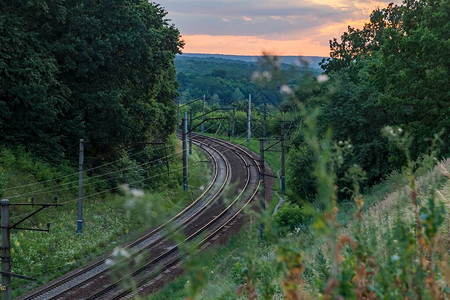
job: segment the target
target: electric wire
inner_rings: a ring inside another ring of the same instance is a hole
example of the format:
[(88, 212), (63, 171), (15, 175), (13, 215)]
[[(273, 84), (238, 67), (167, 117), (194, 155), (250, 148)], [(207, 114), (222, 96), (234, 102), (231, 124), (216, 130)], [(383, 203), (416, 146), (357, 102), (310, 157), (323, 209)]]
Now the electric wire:
[[(182, 167), (173, 170), (169, 172), (164, 172), (139, 180), (130, 183), (135, 183), (139, 182), (153, 178), (166, 174), (181, 170), (185, 168), (186, 167)], [(84, 197), (83, 198), (83, 199), (92, 197), (110, 191), (120, 188), (120, 186), (106, 190), (102, 192), (91, 194)], [(65, 265), (56, 266), (52, 268), (52, 270), (56, 269), (60, 269), (68, 264), (63, 264)], [(78, 200), (78, 198), (73, 200), (72, 200), (61, 203), (62, 204), (66, 204), (74, 202)], [(229, 148), (222, 152), (223, 153), (233, 150), (234, 146), (233, 148)], [(12, 218), (10, 220), (19, 218), (20, 216), (16, 216)], [(242, 143), (236, 145), (241, 145), (246, 143), (246, 140)], [(201, 165), (194, 165), (195, 167), (199, 167)], [(245, 131), (244, 133), (239, 136), (242, 136), (245, 134)], [(21, 215), (22, 216), (28, 215), (28, 212), (27, 214)], [(198, 188), (200, 187), (196, 187), (194, 188)]]
[[(11, 187), (3, 189), (3, 191), (11, 190), (26, 187), (33, 186), (37, 185), (54, 181), (57, 181), (68, 177), (75, 176), (79, 174), (79, 172), (75, 172), (70, 174), (69, 174), (56, 178), (38, 182)], [(121, 161), (123, 159), (119, 159), (112, 162), (106, 163), (102, 165), (98, 166), (89, 169), (83, 170), (87, 172), (95, 170)], [(137, 155), (141, 154), (147, 151), (149, 149), (145, 149), (141, 151), (133, 154), (128, 157), (133, 157)], [(153, 150), (157, 150), (156, 151), (170, 147), (171, 146), (166, 146), (156, 149)]]
[[(34, 191), (25, 193), (23, 194), (6, 197), (8, 199), (15, 199), (26, 196), (34, 196), (39, 195), (46, 194), (52, 191), (55, 191), (55, 188), (73, 184), (78, 182), (78, 180), (74, 181), (68, 182)], [(110, 172), (89, 177), (90, 180), (114, 174), (128, 170), (131, 170), (138, 167), (148, 165), (153, 163), (157, 161), (161, 161), (162, 160), (181, 153), (180, 151), (167, 156), (150, 161), (118, 170)], [(59, 192), (66, 191), (72, 189), (73, 187), (62, 189), (58, 189)], [(121, 176), (117, 176), (110, 179), (113, 179)], [(92, 184), (96, 184), (96, 182), (93, 182), (88, 185)]]
[[(90, 180), (118, 173), (129, 170), (132, 170), (141, 166), (145, 166), (150, 164), (150, 165), (157, 161), (161, 161), (165, 159), (178, 154), (183, 151), (180, 151), (161, 158), (156, 159), (152, 161), (143, 163), (122, 169), (107, 173), (95, 176), (89, 177)], [(20, 195), (12, 197), (9, 197), (9, 199), (13, 199), (25, 196), (35, 196), (47, 194), (53, 191), (57, 191), (52, 187), (51, 187), (40, 190), (40, 192), (36, 191)], [(70, 190), (77, 187), (69, 187), (62, 189), (56, 189), (59, 193)], [(95, 181), (82, 185), (85, 187), (91, 186), (99, 183)], [(116, 176), (106, 178), (109, 180), (120, 178), (123, 175), (118, 175)], [(58, 185), (60, 186), (72, 184), (79, 181), (67, 182), (69, 183)]]
[[(184, 167), (180, 167), (172, 170), (168, 172), (166, 171), (161, 172), (141, 179), (129, 182), (126, 184), (132, 184), (139, 183), (145, 181), (149, 179), (155, 178), (160, 176), (169, 174), (184, 169)], [(97, 192), (83, 196), (83, 200), (89, 198), (103, 194), (120, 189), (124, 185), (119, 185), (119, 186)], [(78, 197), (77, 198), (59, 203), (60, 204), (67, 204), (72, 203), (79, 200)], [(9, 220), (15, 220), (21, 217), (23, 217), (29, 214), (29, 212), (21, 215), (15, 216), (10, 218), (12, 219)], [(199, 166), (200, 165), (195, 165), (190, 168), (195, 168)]]

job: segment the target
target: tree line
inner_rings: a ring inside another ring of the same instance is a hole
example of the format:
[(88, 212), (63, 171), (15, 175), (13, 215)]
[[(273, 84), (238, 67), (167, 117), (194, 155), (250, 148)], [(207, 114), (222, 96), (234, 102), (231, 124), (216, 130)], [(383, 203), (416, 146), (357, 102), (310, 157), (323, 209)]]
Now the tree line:
[[(436, 157), (444, 158), (450, 156), (450, 113), (449, 80), (450, 26), (448, 22), (450, 6), (449, 1), (407, 0), (401, 5), (390, 4), (387, 8), (373, 10), (369, 21), (361, 30), (349, 26), (339, 40), (335, 38), (330, 41), (330, 58), (322, 61), (322, 67), (329, 80), (322, 84), (315, 80), (303, 80), (295, 92), (295, 96), (307, 109), (320, 108), (320, 115), (318, 121), (319, 131), (324, 135), (331, 127), (334, 141), (348, 143), (351, 148), (343, 157), (344, 162), (337, 172), (340, 179), (351, 165), (358, 164), (367, 172), (365, 186), (371, 185), (382, 180), (394, 170), (399, 170), (405, 163), (407, 159), (403, 153), (388, 144), (381, 130), (388, 125), (393, 126), (394, 130), (407, 132), (410, 137), (409, 151), (413, 160), (424, 159), (431, 149)], [(303, 198), (314, 198), (314, 176), (310, 173), (313, 157), (300, 134), (293, 141), (294, 149), (290, 152), (289, 165), (291, 185), (295, 195), (299, 195)], [(339, 182), (340, 191), (345, 190), (349, 183)]]
[(0, 8), (0, 143), (10, 146), (22, 146), (40, 156), (55, 158), (62, 157), (64, 150), (72, 145), (80, 138), (100, 144), (92, 149), (92, 153), (103, 153), (111, 149), (110, 143), (118, 145), (131, 141), (164, 140), (174, 131), (176, 110), (174, 99), (177, 95), (177, 85), (174, 58), (183, 46), (179, 32), (166, 18), (166, 11), (158, 5), (144, 0), (103, 0), (97, 1), (75, 0), (41, 0), (23, 1), (1, 0)]

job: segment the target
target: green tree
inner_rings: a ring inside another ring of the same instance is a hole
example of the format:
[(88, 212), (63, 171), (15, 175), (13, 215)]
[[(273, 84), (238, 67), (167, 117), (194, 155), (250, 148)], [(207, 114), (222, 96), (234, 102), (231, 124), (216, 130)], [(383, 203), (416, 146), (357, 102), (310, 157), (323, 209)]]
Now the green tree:
[(51, 25), (54, 19), (66, 17), (64, 11), (60, 6), (60, 1), (55, 1), (48, 5), (44, 2), (36, 1), (25, 2), (4, 1), (0, 3), (1, 12), (0, 19), (0, 142), (12, 145), (23, 145), (40, 154), (57, 152), (61, 138), (59, 121), (67, 109), (70, 92), (65, 85), (58, 80), (58, 64), (50, 50), (50, 44), (43, 36), (43, 31)]
[(245, 97), (244, 95), (239, 88), (236, 88), (233, 93), (231, 97), (231, 100), (235, 102), (238, 102), (244, 99)]
[[(0, 75), (2, 79), (0, 85), (0, 129), (2, 142), (21, 144), (48, 156), (57, 156), (61, 148), (72, 145), (80, 136), (89, 141), (119, 143), (134, 140), (160, 139), (164, 141), (175, 128), (175, 105), (173, 100), (178, 94), (173, 60), (184, 44), (180, 41), (178, 29), (167, 23), (166, 12), (158, 5), (142, 0), (130, 1), (116, 0), (110, 1), (36, 0), (32, 1), (0, 1)], [(95, 151), (108, 151), (109, 146), (96, 147)]]

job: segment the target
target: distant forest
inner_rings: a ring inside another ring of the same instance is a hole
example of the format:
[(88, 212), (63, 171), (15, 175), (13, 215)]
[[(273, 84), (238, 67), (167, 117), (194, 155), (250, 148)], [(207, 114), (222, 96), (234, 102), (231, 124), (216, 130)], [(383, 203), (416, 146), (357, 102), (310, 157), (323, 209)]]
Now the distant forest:
[[(186, 56), (180, 55), (175, 58), (175, 64), (177, 71), (177, 79), (179, 84), (180, 102), (184, 103), (190, 100), (199, 98), (205, 95), (208, 99), (211, 106), (215, 104), (226, 105), (234, 101), (239, 101), (247, 98), (249, 94), (253, 95), (256, 103), (260, 103), (260, 95), (263, 91), (270, 100), (275, 104), (279, 104), (283, 99), (281, 94), (276, 90), (266, 90), (253, 81), (252, 77), (257, 70), (260, 70), (260, 62), (248, 62), (240, 60), (240, 58), (246, 58), (249, 60), (255, 60), (259, 57), (223, 56), (227, 58), (223, 58), (219, 55), (206, 56), (187, 54)], [(297, 77), (306, 73), (314, 75), (318, 75), (321, 71), (316, 67), (317, 61), (311, 61), (311, 65), (305, 65), (301, 66), (301, 60), (297, 58), (298, 65), (283, 63), (281, 65), (282, 70), (291, 75), (290, 83), (295, 84)], [(293, 58), (290, 58), (289, 62), (293, 63)]]

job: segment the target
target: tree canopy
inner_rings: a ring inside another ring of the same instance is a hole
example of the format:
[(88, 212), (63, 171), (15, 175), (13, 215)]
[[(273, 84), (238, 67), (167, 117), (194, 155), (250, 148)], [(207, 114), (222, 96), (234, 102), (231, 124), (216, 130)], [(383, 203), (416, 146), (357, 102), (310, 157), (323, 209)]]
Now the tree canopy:
[(90, 1), (35, 0), (31, 1), (0, 1), (0, 28), (0, 139), (2, 143), (23, 145), (40, 154), (58, 156), (63, 148), (70, 146), (79, 138), (97, 142), (112, 142), (116, 143), (157, 139), (164, 141), (175, 127), (175, 105), (173, 100), (177, 95), (177, 85), (173, 59), (183, 46), (177, 29), (168, 23), (165, 10), (158, 5), (142, 0), (110, 0)]
[[(296, 91), (297, 98), (311, 108), (320, 107), (319, 127), (323, 133), (332, 128), (335, 141), (350, 141), (353, 147), (352, 155), (348, 155), (338, 173), (342, 175), (352, 164), (357, 164), (367, 171), (367, 183), (372, 184), (379, 181), (405, 163), (405, 157), (388, 145), (387, 141), (381, 132), (384, 127), (390, 125), (408, 133), (411, 137), (410, 153), (414, 160), (428, 153), (432, 147), (432, 140), (435, 139), (434, 149), (438, 157), (448, 157), (450, 153), (450, 106), (449, 81), (450, 25), (448, 21), (450, 10), (450, 2), (442, 0), (407, 0), (401, 5), (390, 4), (387, 8), (373, 11), (369, 22), (360, 30), (348, 26), (348, 31), (342, 34), (339, 42), (336, 38), (330, 41), (330, 59), (322, 61), (322, 67), (331, 80), (324, 84), (314, 83), (312, 88), (302, 88)], [(305, 150), (305, 143), (298, 139), (291, 154), (292, 185), (297, 182), (311, 182), (309, 171), (312, 159)], [(314, 187), (303, 185), (297, 185), (293, 188), (297, 194), (307, 197)], [(341, 188), (346, 184), (341, 182)]]

